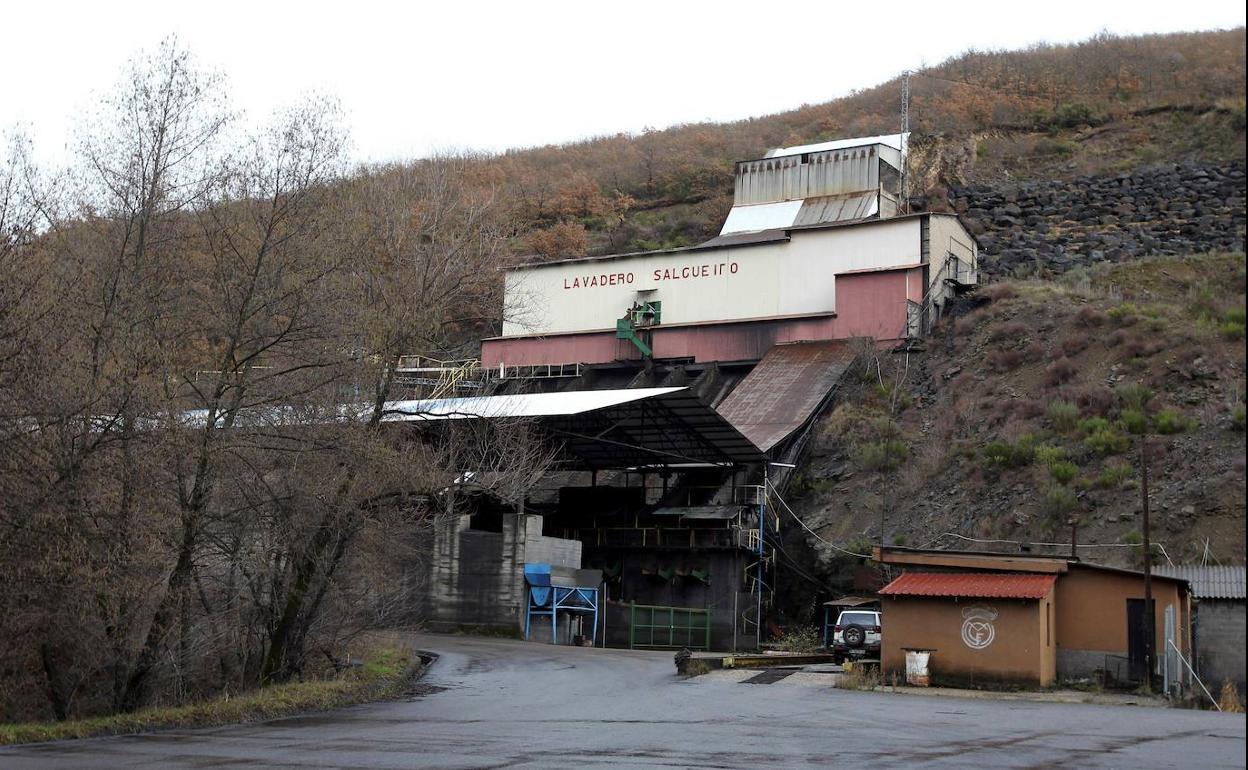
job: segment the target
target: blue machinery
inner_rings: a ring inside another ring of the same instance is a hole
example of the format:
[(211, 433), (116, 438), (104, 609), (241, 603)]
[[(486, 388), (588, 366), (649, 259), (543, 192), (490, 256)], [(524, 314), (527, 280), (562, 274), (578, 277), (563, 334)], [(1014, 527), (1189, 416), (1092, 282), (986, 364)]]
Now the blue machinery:
[(524, 564), (524, 572), (527, 588), (527, 596), (524, 632), (525, 640), (530, 638), (533, 618), (549, 616), (553, 644), (558, 644), (557, 620), (560, 612), (592, 617), (590, 639), (595, 643), (598, 624), (599, 587), (565, 586), (552, 584), (551, 564)]

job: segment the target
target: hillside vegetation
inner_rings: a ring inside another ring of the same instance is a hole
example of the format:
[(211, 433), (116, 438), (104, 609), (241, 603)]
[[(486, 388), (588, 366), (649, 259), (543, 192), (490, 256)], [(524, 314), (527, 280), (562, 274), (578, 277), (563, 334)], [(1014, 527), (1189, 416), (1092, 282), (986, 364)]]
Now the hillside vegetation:
[[(818, 429), (809, 458), (790, 494), (795, 511), (825, 540), (861, 553), (876, 541), (899, 545), (1012, 549), (1023, 543), (1057, 543), (1050, 550), (1068, 551), (1071, 521), (1078, 525), (1078, 542), (1100, 546), (1081, 549), (1080, 556), (1103, 564), (1138, 565), (1141, 557), (1141, 442), (1149, 440), (1153, 532), (1162, 561), (1244, 561), (1245, 406), (1245, 261), (1242, 253), (1152, 259), (1073, 271), (1057, 282), (1027, 280), (996, 283), (978, 293), (962, 315), (943, 324), (925, 350), (908, 353), (862, 353), (855, 370), (859, 375)], [(838, 554), (815, 536), (806, 539), (826, 563)]]
[[(1049, 179), (1122, 171), (1160, 162), (1233, 160), (1244, 158), (1245, 35), (1243, 29), (1135, 37), (1099, 36), (1076, 45), (1042, 45), (1019, 51), (967, 53), (914, 73), (911, 83), (912, 194), (929, 196), (933, 206), (941, 206), (946, 185), (993, 183), (1007, 179)], [(899, 131), (901, 82), (896, 79), (836, 100), (773, 115), (723, 124), (704, 123), (511, 152), (497, 159), (497, 178), (504, 182), (522, 232), (535, 231), (514, 241), (514, 250), (554, 257), (688, 245), (715, 235), (731, 203), (733, 161), (760, 157), (771, 147)]]

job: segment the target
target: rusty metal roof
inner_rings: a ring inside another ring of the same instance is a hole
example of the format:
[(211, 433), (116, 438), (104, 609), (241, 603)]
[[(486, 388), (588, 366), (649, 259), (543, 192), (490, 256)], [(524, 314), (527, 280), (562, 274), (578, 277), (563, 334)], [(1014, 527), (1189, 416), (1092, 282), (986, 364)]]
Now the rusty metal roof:
[(1041, 599), (1052, 590), (1056, 580), (1055, 574), (976, 573), (907, 572), (880, 590), (880, 595), (907, 596), (986, 598), (1029, 599)]
[(1246, 592), (1246, 568), (1242, 566), (1217, 566), (1181, 565), (1154, 567), (1154, 573), (1160, 576), (1183, 579), (1190, 583), (1192, 594), (1196, 599), (1232, 599), (1245, 600)]
[(755, 445), (764, 451), (770, 450), (806, 422), (833, 388), (854, 357), (845, 342), (810, 342), (774, 346), (746, 377), (717, 408), (718, 412)]
[(847, 596), (842, 598), (824, 602), (824, 607), (857, 607), (870, 605), (879, 603), (879, 599), (874, 597)]

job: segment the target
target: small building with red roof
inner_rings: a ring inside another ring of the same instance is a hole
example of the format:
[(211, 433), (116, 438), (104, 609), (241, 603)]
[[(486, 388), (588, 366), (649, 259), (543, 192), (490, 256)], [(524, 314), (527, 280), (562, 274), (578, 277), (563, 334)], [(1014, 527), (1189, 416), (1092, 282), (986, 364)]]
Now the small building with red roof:
[[(1144, 680), (1144, 651), (1147, 628), (1143, 612), (1144, 576), (1140, 572), (1083, 563), (1077, 559), (1038, 555), (876, 548), (875, 560), (903, 571), (879, 591), (883, 619), (881, 666), (885, 676), (905, 681), (907, 652), (927, 653), (929, 680), (936, 684), (1000, 687), (1047, 687), (1060, 680), (1088, 678), (1124, 685)], [(1185, 581), (1157, 574), (1153, 575), (1155, 677), (1175, 687), (1186, 680), (1177, 655), (1191, 656), (1191, 598)]]

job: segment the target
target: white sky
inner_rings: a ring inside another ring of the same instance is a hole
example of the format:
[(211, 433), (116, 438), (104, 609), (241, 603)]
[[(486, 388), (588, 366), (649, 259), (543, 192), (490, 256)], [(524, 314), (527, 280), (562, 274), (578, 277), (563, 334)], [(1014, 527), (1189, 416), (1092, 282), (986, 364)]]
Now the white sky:
[(607, 2), (350, 2), (238, 0), (127, 2), (16, 0), (0, 7), (0, 132), (20, 122), (34, 136), (39, 157), (60, 160), (71, 137), (74, 116), (115, 83), (125, 61), (173, 32), (206, 64), (226, 72), (235, 105), (256, 118), (310, 89), (334, 94), (345, 107), (357, 160), (390, 160), (417, 157), (439, 149), (501, 150), (679, 123), (757, 116), (830, 99), (883, 82), (906, 68), (933, 63), (972, 47), (983, 50), (1085, 39), (1101, 30), (1129, 34), (1236, 27), (1246, 22), (1243, 0), (981, 2), (893, 2), (847, 5), (834, 2), (634, 0)]

